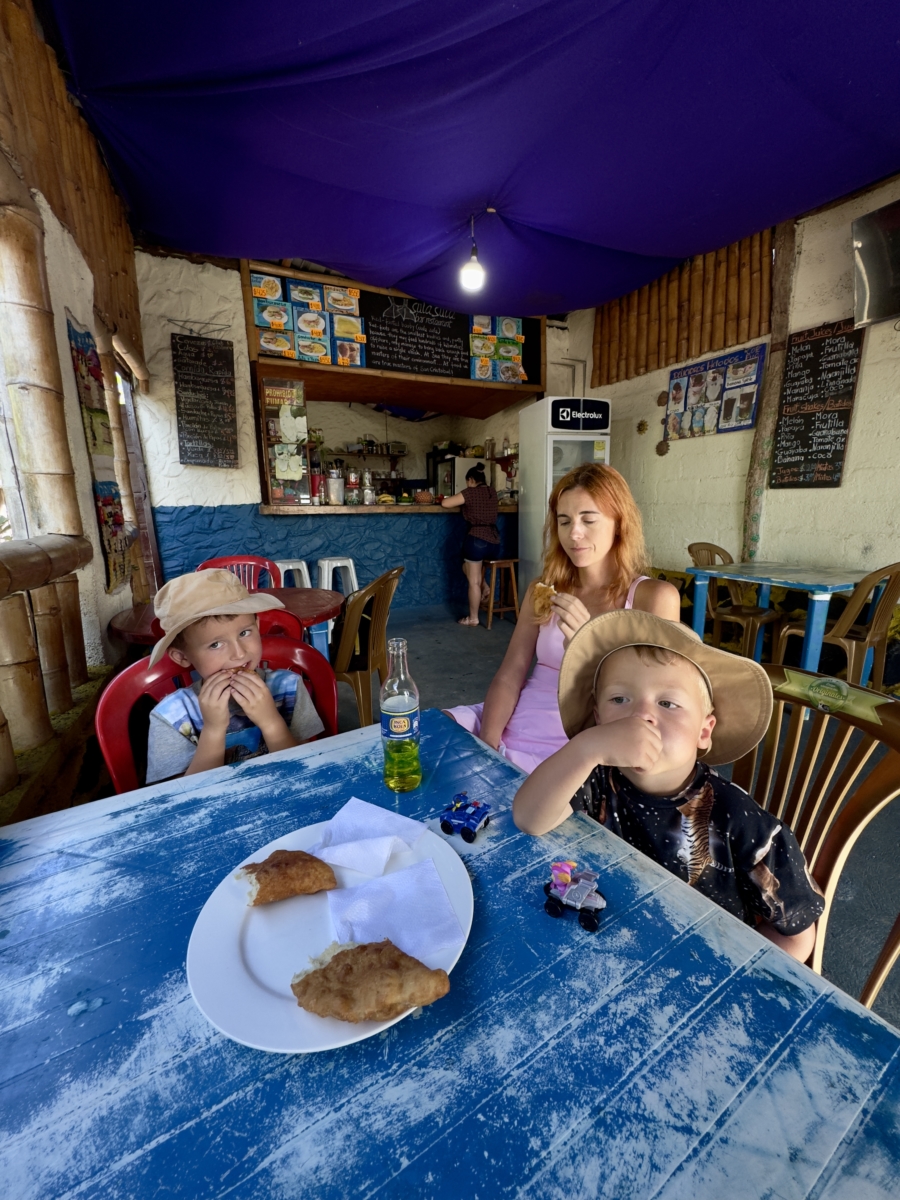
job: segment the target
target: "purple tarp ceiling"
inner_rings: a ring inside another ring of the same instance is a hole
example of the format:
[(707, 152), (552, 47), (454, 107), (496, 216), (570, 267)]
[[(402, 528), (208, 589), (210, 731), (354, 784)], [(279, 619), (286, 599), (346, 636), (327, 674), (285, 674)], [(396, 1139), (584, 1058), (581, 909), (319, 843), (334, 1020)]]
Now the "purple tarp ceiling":
[[(640, 286), (686, 256), (716, 248), (900, 169), (900, 6), (896, 0), (450, 0), (330, 0), (322, 2), (223, 0), (43, 0), (53, 10), (72, 73), (70, 85), (102, 142), (137, 227), (168, 246), (214, 255), (315, 260), (371, 284), (394, 286), (455, 309), (539, 314), (590, 306)], [(475, 302), (458, 288), (458, 268), (467, 256), (469, 214), (475, 214), (479, 254), (489, 274), (486, 289)]]

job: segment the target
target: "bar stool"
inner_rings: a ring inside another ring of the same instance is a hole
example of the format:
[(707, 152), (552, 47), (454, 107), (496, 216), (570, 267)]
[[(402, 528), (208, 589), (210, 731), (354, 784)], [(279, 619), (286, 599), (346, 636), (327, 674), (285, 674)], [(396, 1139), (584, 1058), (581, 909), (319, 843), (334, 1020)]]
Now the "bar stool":
[(308, 565), (304, 560), (286, 560), (284, 561), (275, 561), (282, 574), (283, 586), (289, 586), (286, 577), (289, 573), (293, 575), (293, 582), (291, 586), (307, 588), (311, 588), (312, 586)]
[[(488, 583), (489, 593), (486, 627), (490, 631), (494, 614), (501, 615), (509, 611), (513, 611), (517, 620), (519, 615), (519, 606), (516, 575), (516, 569), (519, 559), (500, 559), (498, 560), (485, 560), (484, 566), (490, 568), (490, 578)], [(499, 603), (495, 605), (495, 594), (498, 570), (500, 573), (498, 599)]]

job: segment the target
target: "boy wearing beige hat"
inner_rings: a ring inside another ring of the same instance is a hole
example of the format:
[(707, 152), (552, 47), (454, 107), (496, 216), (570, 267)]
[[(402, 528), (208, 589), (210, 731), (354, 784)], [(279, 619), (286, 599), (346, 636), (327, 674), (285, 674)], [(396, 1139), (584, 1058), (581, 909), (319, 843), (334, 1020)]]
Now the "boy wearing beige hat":
[(516, 794), (513, 811), (516, 824), (527, 833), (541, 835), (558, 826), (575, 808), (592, 817), (803, 962), (811, 953), (824, 903), (791, 830), (761, 808), (746, 792), (717, 775), (711, 765), (732, 762), (749, 752), (764, 735), (772, 712), (772, 689), (765, 671), (754, 661), (707, 646), (689, 628), (645, 612), (620, 610), (594, 618), (575, 632), (564, 655), (559, 680), (559, 706), (569, 743), (536, 768)]
[(256, 613), (284, 607), (278, 599), (263, 592), (249, 593), (233, 573), (219, 569), (207, 569), (178, 577), (165, 584), (155, 596), (154, 608), (165, 635), (151, 651), (151, 667), (167, 652), (177, 665), (196, 671), (199, 681), (164, 698), (151, 712), (146, 783), (181, 775), (197, 773), (235, 761), (294, 746), (321, 733), (324, 726), (300, 677), (289, 670), (258, 670), (262, 648)]

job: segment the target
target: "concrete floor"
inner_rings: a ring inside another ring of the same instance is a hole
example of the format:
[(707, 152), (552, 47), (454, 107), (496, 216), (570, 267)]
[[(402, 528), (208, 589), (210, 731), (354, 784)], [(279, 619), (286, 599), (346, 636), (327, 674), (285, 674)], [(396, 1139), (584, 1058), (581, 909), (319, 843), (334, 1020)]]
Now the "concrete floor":
[[(900, 849), (900, 802), (890, 805), (867, 829), (852, 852), (841, 881), (831, 919), (824, 963), (824, 976), (851, 995), (858, 995), (900, 908), (900, 872), (896, 868)], [(514, 627), (510, 620), (495, 620), (492, 631), (457, 626), (458, 611), (437, 607), (392, 610), (388, 635), (408, 639), (410, 672), (419, 687), (422, 707), (444, 708), (483, 700), (488, 686), (503, 657)], [(894, 1025), (900, 1026), (900, 964), (896, 965), (873, 1010)], [(339, 684), (339, 729), (350, 729), (358, 727), (356, 706), (350, 688)], [(373, 707), (377, 713), (377, 687), (373, 689)]]

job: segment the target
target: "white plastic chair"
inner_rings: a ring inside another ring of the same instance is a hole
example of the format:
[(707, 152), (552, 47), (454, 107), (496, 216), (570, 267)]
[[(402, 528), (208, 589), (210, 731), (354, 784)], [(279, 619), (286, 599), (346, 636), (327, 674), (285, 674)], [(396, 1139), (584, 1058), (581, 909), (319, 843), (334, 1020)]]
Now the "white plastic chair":
[(353, 559), (348, 557), (333, 557), (318, 559), (318, 588), (331, 589), (335, 570), (339, 571), (342, 591), (346, 596), (360, 589), (358, 582)]
[[(304, 560), (287, 560), (275, 562), (282, 574), (283, 586), (290, 586), (311, 588), (312, 584), (308, 566)], [(287, 579), (288, 574), (292, 575), (293, 582), (289, 585)]]

